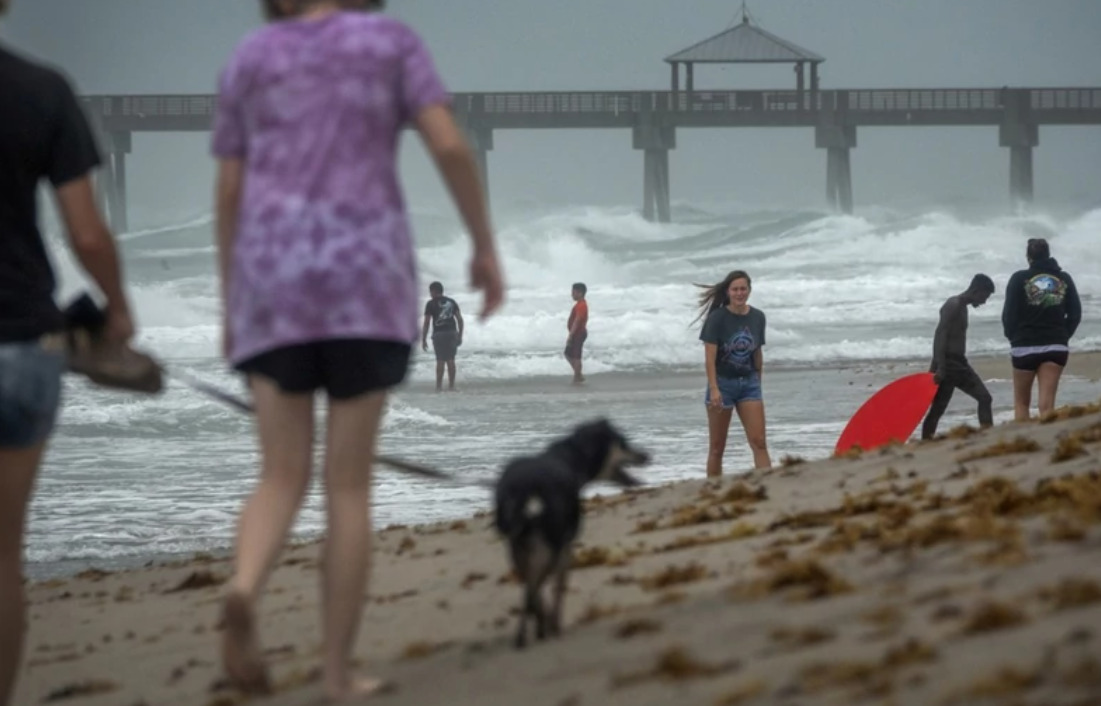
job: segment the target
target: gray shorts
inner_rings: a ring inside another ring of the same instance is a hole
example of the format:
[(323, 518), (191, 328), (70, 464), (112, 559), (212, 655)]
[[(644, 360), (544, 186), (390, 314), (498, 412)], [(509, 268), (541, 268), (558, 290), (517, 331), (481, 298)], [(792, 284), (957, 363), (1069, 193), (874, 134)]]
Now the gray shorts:
[(65, 354), (58, 337), (48, 337), (40, 340), (11, 343), (0, 343), (0, 447), (21, 448), (34, 446), (46, 440), (54, 428), (60, 401), (61, 379), (66, 367)]

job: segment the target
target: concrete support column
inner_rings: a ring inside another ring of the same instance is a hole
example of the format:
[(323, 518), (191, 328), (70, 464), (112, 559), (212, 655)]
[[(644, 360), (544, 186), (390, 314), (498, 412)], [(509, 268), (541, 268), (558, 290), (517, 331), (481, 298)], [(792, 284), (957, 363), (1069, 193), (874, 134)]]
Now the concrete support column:
[(98, 136), (103, 163), (94, 180), (99, 207), (111, 229), (117, 233), (127, 232), (129, 228), (128, 217), (126, 168), (126, 155), (132, 151), (132, 140), (131, 133), (127, 131), (101, 131)]
[(646, 115), (650, 120), (635, 126), (633, 130), (633, 148), (644, 152), (643, 176), (643, 216), (648, 220), (663, 223), (671, 223), (671, 192), (669, 162), (669, 151), (675, 148), (675, 131), (673, 127), (654, 124), (650, 115)]
[(854, 125), (820, 125), (816, 129), (816, 147), (827, 150), (826, 191), (827, 200), (834, 209), (846, 214), (851, 214), (853, 210), (853, 195), (850, 150), (856, 146), (856, 130)]
[(1033, 148), (1038, 145), (1038, 127), (1031, 119), (1030, 93), (1026, 88), (1003, 91), (1003, 115), (999, 130), (999, 145), (1010, 149), (1009, 189), (1011, 201), (1018, 207), (1032, 202), (1034, 195), (1033, 160)]
[(688, 92), (690, 93), (694, 91), (694, 63), (686, 63), (686, 87)]
[(488, 166), (488, 152), (492, 150), (494, 145), (492, 129), (478, 125), (473, 122), (467, 122), (462, 125), (469, 145), (472, 151), (478, 170), (478, 174), (482, 187), (487, 208), (491, 205), (490, 193), (490, 186)]

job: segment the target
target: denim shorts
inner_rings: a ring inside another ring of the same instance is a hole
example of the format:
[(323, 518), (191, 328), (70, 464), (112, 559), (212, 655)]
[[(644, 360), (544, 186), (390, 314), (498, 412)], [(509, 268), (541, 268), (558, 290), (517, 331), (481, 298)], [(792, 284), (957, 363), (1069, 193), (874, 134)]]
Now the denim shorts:
[(9, 343), (0, 343), (0, 447), (19, 448), (34, 446), (46, 440), (54, 428), (61, 395), (61, 379), (66, 367), (66, 360), (60, 338), (48, 337), (33, 341)]
[[(759, 401), (763, 399), (760, 378), (757, 372), (747, 376), (731, 378), (718, 376), (717, 381), (722, 399), (722, 408), (727, 409), (733, 409), (739, 402), (752, 401)], [(705, 393), (705, 404), (710, 405), (710, 385)]]

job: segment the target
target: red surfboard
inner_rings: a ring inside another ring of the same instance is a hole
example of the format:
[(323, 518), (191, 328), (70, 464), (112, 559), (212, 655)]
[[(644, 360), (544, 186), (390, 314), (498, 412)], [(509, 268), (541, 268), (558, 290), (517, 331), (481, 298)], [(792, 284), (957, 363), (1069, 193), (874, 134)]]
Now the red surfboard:
[(835, 447), (835, 454), (843, 453), (855, 446), (868, 450), (896, 441), (905, 443), (923, 419), (931, 404), (938, 387), (933, 380), (933, 374), (927, 372), (908, 375), (889, 383), (878, 391), (863, 404), (848, 422)]

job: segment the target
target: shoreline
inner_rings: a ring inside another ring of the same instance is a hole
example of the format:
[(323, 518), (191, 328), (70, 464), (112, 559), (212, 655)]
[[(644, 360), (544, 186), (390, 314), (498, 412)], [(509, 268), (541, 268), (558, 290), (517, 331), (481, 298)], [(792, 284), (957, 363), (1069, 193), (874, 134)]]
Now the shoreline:
[[(91, 568), (114, 571), (139, 569), (151, 564), (175, 563), (192, 556), (196, 551), (137, 553), (111, 557), (69, 558), (28, 563), (26, 572), (35, 581), (68, 578)], [(696, 378), (703, 374), (695, 371), (671, 374), (629, 373), (606, 373), (592, 375), (585, 389), (611, 393), (636, 389), (643, 380), (648, 387), (676, 389), (684, 387), (687, 380)], [(776, 365), (766, 370), (766, 375), (790, 375), (810, 372), (855, 373), (858, 381), (866, 385), (872, 381), (862, 379), (866, 375), (876, 377), (895, 372), (902, 374), (924, 370), (927, 361), (862, 361), (851, 365), (822, 368), (814, 367), (785, 367)], [(1072, 354), (1066, 375), (1088, 380), (1101, 378), (1101, 351)], [(483, 386), (480, 382), (463, 393), (477, 394), (480, 387), (499, 391), (503, 385), (519, 392), (547, 390), (548, 385), (567, 385), (561, 378), (511, 381)], [(973, 357), (972, 362), (984, 379), (1009, 379), (1012, 373), (1007, 357)], [(307, 530), (296, 535), (293, 541), (307, 543), (318, 541), (320, 530)], [(202, 554), (227, 555), (231, 553), (231, 545), (227, 543), (204, 548)], [(459, 509), (442, 521), (460, 520), (468, 515), (465, 510)]]
[[(897, 446), (856, 457), (807, 462), (715, 481), (686, 480), (590, 500), (566, 603), (564, 636), (517, 653), (510, 646), (520, 588), (509, 579), (505, 552), (484, 511), (460, 520), (388, 528), (375, 533), (374, 570), (357, 655), (395, 687), (378, 702), (401, 706), (439, 702), (485, 706), (587, 704), (766, 704), (782, 702), (841, 704), (886, 696), (901, 704), (1036, 703), (1082, 705), (1101, 692), (1100, 634), (1085, 626), (1101, 624), (1101, 405), (1068, 409), (1053, 423), (1005, 424), (980, 433), (961, 426), (943, 440)], [(243, 703), (222, 686), (216, 656), (220, 586), (231, 570), (225, 557), (198, 556), (168, 565), (117, 573), (97, 572), (29, 585), (30, 623), (26, 660), (15, 703), (36, 703), (67, 688), (71, 704), (226, 705)], [(319, 643), (316, 542), (287, 549), (261, 606), (260, 625), (277, 686), (275, 697), (248, 702), (281, 706), (316, 703), (320, 688), (310, 676)]]

